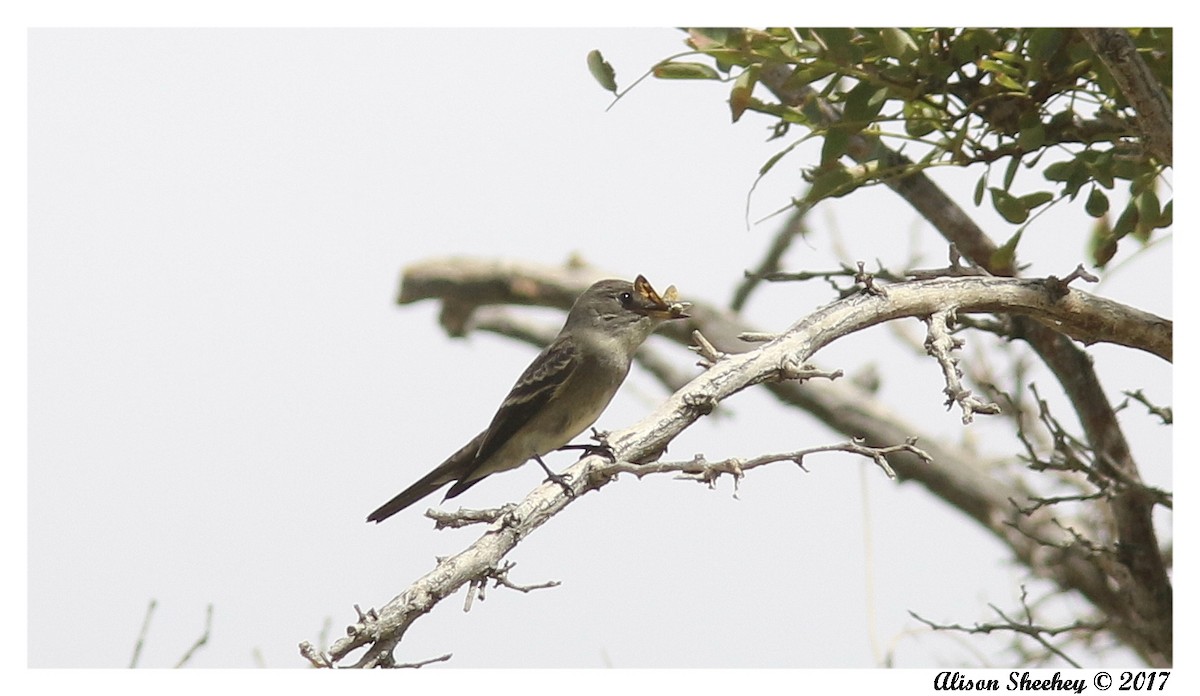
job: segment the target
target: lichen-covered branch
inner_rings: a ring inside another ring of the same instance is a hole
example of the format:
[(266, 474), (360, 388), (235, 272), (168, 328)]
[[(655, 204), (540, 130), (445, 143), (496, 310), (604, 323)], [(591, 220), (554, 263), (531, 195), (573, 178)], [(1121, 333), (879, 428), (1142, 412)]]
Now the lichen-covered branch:
[[(691, 308), (692, 318), (671, 333), (683, 343), (691, 329), (702, 328), (711, 341), (723, 347), (739, 345), (740, 352), (714, 350), (712, 367), (679, 389), (664, 405), (637, 425), (607, 436), (621, 466), (651, 461), (677, 434), (723, 399), (753, 384), (762, 383), (788, 403), (803, 403), (818, 416), (874, 443), (908, 442), (917, 433), (862, 393), (847, 392), (836, 383), (814, 382), (795, 390), (796, 382), (779, 381), (785, 365), (803, 365), (809, 355), (836, 338), (883, 321), (904, 316), (928, 316), (946, 306), (959, 306), (959, 312), (1020, 310), (1072, 326), (1088, 326), (1078, 315), (1094, 311), (1115, 312), (1164, 326), (1169, 344), (1170, 322), (1126, 310), (1081, 292), (1050, 293), (1040, 281), (976, 277), (916, 281), (887, 286), (887, 295), (864, 294), (839, 300), (821, 309), (754, 351), (736, 338), (751, 329), (724, 313), (698, 302)], [(1112, 595), (1105, 572), (1042, 510), (1023, 517), (1008, 500), (1025, 494), (987, 476), (971, 456), (942, 445), (922, 442), (932, 462), (910, 451), (889, 451), (886, 461), (900, 477), (916, 480), (999, 535), (1035, 573), (1054, 580), (1063, 587), (1077, 589), (1111, 617), (1113, 631), (1124, 636), (1122, 602)], [(328, 657), (332, 665), (365, 648), (355, 666), (394, 665), (393, 651), (409, 625), (447, 595), (494, 572), (505, 555), (523, 538), (583, 493), (605, 484), (603, 457), (588, 457), (567, 470), (575, 496), (566, 495), (558, 485), (542, 485), (516, 506), (497, 512), (481, 537), (466, 550), (451, 557), (376, 612), (362, 613), (347, 637), (331, 646)], [(439, 260), (421, 263), (407, 270), (401, 300), (440, 297), (438, 291), (465, 310), (459, 330), (472, 326), (472, 298), (487, 297), (489, 303), (503, 303), (511, 294), (520, 293), (520, 301), (563, 307), (600, 273), (574, 265), (567, 269), (463, 259)], [(1049, 539), (1058, 544), (1056, 561), (1049, 562), (1043, 544), (1033, 539)], [(1073, 317), (1055, 314), (1054, 303), (1072, 301)]]

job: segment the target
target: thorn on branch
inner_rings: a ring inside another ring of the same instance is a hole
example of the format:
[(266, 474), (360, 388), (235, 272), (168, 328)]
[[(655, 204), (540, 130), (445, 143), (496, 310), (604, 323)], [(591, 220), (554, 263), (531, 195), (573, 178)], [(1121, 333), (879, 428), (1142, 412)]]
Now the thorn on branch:
[(333, 664), (328, 655), (322, 651), (315, 648), (309, 641), (304, 641), (299, 644), (300, 655), (305, 658), (314, 668), (333, 669)]
[(1056, 276), (1052, 275), (1044, 279), (1043, 283), (1051, 295), (1054, 300), (1059, 300), (1066, 296), (1069, 291), (1069, 284), (1076, 279), (1082, 279), (1088, 282), (1095, 283), (1099, 281), (1098, 277), (1086, 271), (1083, 265), (1079, 264), (1069, 275), (1060, 280)]
[(709, 394), (693, 394), (689, 393), (684, 396), (683, 400), (686, 406), (703, 416), (711, 415), (717, 404), (717, 401), (715, 397)]
[(783, 335), (778, 333), (756, 332), (745, 332), (738, 335), (739, 340), (752, 343), (764, 343), (772, 341)]
[(353, 607), (356, 613), (358, 620), (356, 624), (348, 626), (346, 630), (348, 636), (352, 637), (360, 634), (367, 630), (369, 626), (378, 621), (379, 616), (374, 608), (370, 608), (364, 613), (358, 604), (354, 604)]
[(864, 271), (864, 262), (856, 261), (857, 271), (854, 275), (854, 279), (856, 283), (863, 286), (864, 291), (871, 295), (887, 298), (887, 294), (886, 289), (881, 286), (877, 286), (874, 281), (875, 275)]
[(718, 362), (726, 358), (727, 354), (716, 349), (703, 335), (699, 330), (693, 330), (692, 336), (696, 344), (688, 348), (696, 353), (702, 358), (697, 364), (701, 367), (706, 369), (713, 366)]
[(782, 360), (778, 372), (779, 381), (790, 380), (803, 381), (817, 377), (822, 377), (832, 381), (844, 376), (843, 370), (826, 371), (820, 370), (808, 363), (802, 363), (793, 355), (789, 355)]

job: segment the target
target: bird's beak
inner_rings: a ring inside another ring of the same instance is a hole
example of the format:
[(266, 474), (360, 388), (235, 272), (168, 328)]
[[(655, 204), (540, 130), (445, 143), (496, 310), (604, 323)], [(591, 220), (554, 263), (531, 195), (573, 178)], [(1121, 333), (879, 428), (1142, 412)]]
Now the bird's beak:
[(634, 288), (636, 295), (635, 310), (649, 317), (660, 320), (686, 318), (690, 317), (685, 311), (690, 304), (677, 299), (678, 293), (673, 285), (667, 288), (663, 296), (659, 295), (644, 276), (639, 275), (634, 282)]

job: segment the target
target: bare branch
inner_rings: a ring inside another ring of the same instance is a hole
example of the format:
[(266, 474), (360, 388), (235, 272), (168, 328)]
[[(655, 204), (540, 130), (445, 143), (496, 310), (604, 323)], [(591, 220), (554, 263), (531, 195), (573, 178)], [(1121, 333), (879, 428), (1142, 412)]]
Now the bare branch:
[(1158, 417), (1164, 425), (1169, 425), (1173, 424), (1173, 409), (1168, 406), (1161, 407), (1151, 403), (1140, 389), (1133, 391), (1128, 391), (1122, 392), (1128, 399), (1116, 408), (1118, 410), (1125, 408), (1128, 404), (1129, 399), (1136, 401), (1145, 406), (1150, 414)]
[(1173, 509), (1173, 497), (1171, 493), (1143, 483), (1139, 477), (1129, 475), (1122, 468), (1103, 463), (1092, 448), (1068, 432), (1050, 412), (1047, 402), (1038, 395), (1036, 385), (1031, 385), (1031, 390), (1037, 399), (1040, 420), (1050, 434), (1054, 444), (1054, 457), (1048, 461), (1034, 459), (1029, 466), (1037, 470), (1054, 470), (1083, 473), (1092, 484), (1108, 493), (1108, 499), (1129, 491), (1137, 493), (1139, 497)]
[(860, 455), (873, 460), (890, 479), (897, 479), (895, 472), (888, 463), (887, 457), (902, 452), (913, 454), (928, 462), (933, 460), (926, 452), (915, 446), (915, 438), (903, 444), (883, 447), (868, 446), (859, 441), (852, 441), (803, 449), (785, 453), (767, 454), (746, 458), (731, 458), (710, 462), (700, 453), (690, 461), (668, 462), (657, 461), (641, 464), (619, 461), (593, 468), (593, 472), (605, 476), (621, 473), (630, 473), (640, 478), (648, 474), (679, 473), (685, 478), (702, 482), (711, 486), (723, 474), (731, 475), (736, 480), (742, 478), (746, 471), (772, 463), (791, 462), (803, 467), (803, 461), (806, 456), (819, 453), (839, 451)]
[(213, 610), (213, 606), (210, 602), (207, 607), (204, 630), (202, 634), (186, 652), (176, 664), (176, 668), (184, 667), (198, 650), (206, 644), (210, 636)]
[(156, 599), (151, 599), (148, 604), (141, 628), (136, 641), (134, 651), (128, 668), (132, 669), (137, 667), (153, 613), (156, 607)]

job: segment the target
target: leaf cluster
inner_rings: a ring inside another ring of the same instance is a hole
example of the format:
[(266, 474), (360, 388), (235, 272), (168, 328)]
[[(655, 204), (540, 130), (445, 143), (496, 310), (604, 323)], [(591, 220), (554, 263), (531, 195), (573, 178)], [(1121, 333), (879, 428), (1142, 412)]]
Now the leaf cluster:
[[(1050, 204), (1082, 198), (1085, 212), (1096, 220), (1090, 246), (1093, 261), (1102, 267), (1115, 253), (1118, 241), (1130, 235), (1145, 243), (1155, 230), (1172, 224), (1171, 201), (1161, 202), (1159, 188), (1166, 166), (1141, 145), (1136, 115), (1104, 63), (1077, 30), (1048, 28), (1025, 28), (715, 28), (687, 30), (688, 54), (667, 59), (652, 67), (650, 74), (661, 79), (708, 79), (731, 83), (729, 103), (734, 122), (750, 110), (775, 118), (774, 137), (784, 137), (797, 125), (808, 132), (762, 166), (764, 174), (803, 140), (821, 139), (820, 163), (804, 172), (813, 186), (798, 204), (809, 206), (824, 198), (843, 196), (861, 187), (935, 166), (984, 166), (975, 194), (976, 206), (986, 200), (1007, 222), (1020, 226), (1012, 239), (1014, 246), (1026, 224)], [(1169, 98), (1171, 91), (1172, 33), (1170, 29), (1130, 30), (1142, 59)], [(767, 99), (756, 88), (766, 73), (784, 68), (788, 75), (781, 89), (773, 86)], [(1035, 191), (1014, 192), (1014, 180), (1022, 167), (1041, 173)], [(871, 156), (871, 143), (896, 140), (905, 157)], [(1110, 196), (1117, 185), (1129, 189), (1120, 211), (1110, 210)], [(842, 158), (852, 153), (858, 165), (846, 165)]]

